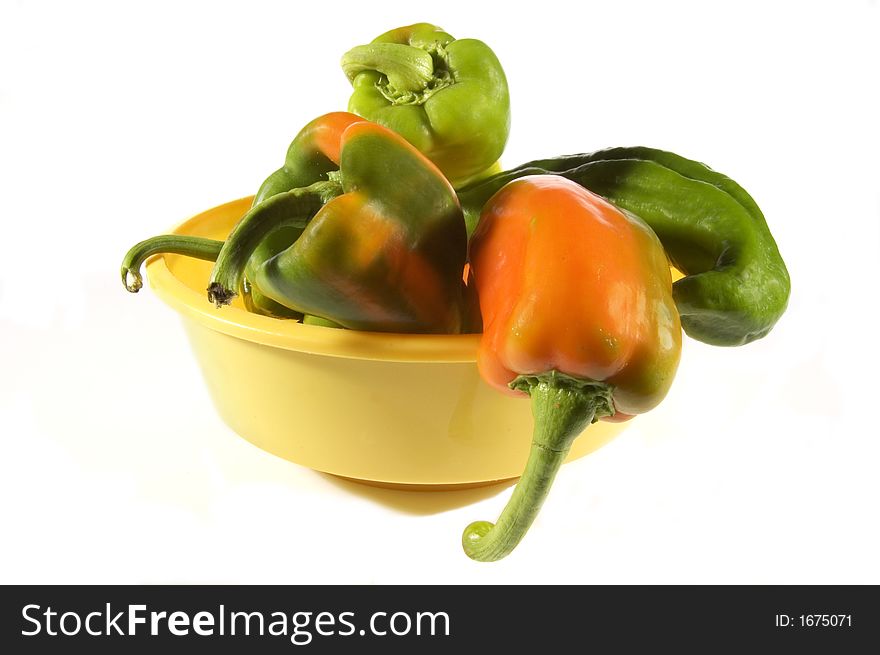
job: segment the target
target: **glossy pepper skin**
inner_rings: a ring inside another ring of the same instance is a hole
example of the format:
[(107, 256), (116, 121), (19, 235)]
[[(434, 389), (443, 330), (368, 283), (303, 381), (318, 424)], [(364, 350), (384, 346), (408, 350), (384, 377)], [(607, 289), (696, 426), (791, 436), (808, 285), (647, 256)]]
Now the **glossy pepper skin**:
[(254, 199), (254, 205), (273, 195), (298, 188), (306, 187), (316, 182), (328, 179), (328, 174), (338, 169), (340, 143), (341, 135), (347, 127), (364, 119), (348, 112), (331, 112), (318, 117), (301, 129), (288, 148), (283, 166), (274, 172), (263, 182)]
[[(254, 198), (253, 205), (257, 206), (264, 200), (275, 195), (329, 180), (329, 174), (337, 169), (341, 136), (346, 127), (363, 120), (349, 112), (331, 112), (318, 117), (303, 127), (290, 144), (286, 153), (284, 165), (273, 173), (263, 182)], [(290, 245), (301, 235), (303, 226), (296, 219), (290, 224), (282, 224), (264, 237), (249, 259), (245, 269), (244, 302), (249, 311), (282, 318), (300, 318), (303, 314), (292, 310), (264, 295), (260, 289), (249, 282), (254, 276), (257, 268), (265, 261)]]
[(558, 176), (532, 176), (506, 184), (485, 206), (470, 244), (470, 263), (475, 278), (484, 327), (477, 361), (483, 379), (502, 392), (531, 396), (535, 433), (526, 469), (497, 524), (478, 522), (467, 527), (462, 540), (467, 555), (482, 562), (500, 559), (511, 552), (530, 526), (574, 440), (589, 424), (601, 418), (645, 413), (657, 405), (670, 388), (681, 354), (681, 326), (672, 297), (671, 274), (661, 243), (647, 225), (573, 182)]
[[(309, 212), (317, 211), (321, 203), (320, 195), (305, 193), (299, 189), (329, 183), (329, 173), (337, 169), (342, 134), (347, 127), (364, 119), (346, 112), (333, 112), (321, 116), (308, 123), (295, 137), (288, 148), (284, 165), (265, 180), (256, 195), (251, 208), (243, 219), (253, 216), (271, 226), (252, 247), (245, 269), (246, 277), (243, 284), (243, 300), (249, 310), (260, 314), (282, 318), (301, 318), (302, 314), (284, 306), (265, 296), (259, 288), (250, 283), (258, 266), (293, 243), (303, 231)], [(140, 269), (144, 261), (153, 254), (166, 253), (180, 254), (215, 262), (223, 247), (224, 242), (196, 237), (173, 235), (161, 235), (138, 243), (126, 253), (121, 270), (123, 283), (130, 292), (137, 292), (142, 286)], [(283, 193), (288, 193), (281, 203), (264, 201)]]
[(711, 345), (738, 346), (763, 337), (772, 329), (787, 307), (790, 290), (789, 274), (760, 208), (745, 190), (730, 178), (698, 162), (665, 151), (642, 147), (627, 147), (533, 161), (469, 185), (458, 192), (470, 231), (474, 228), (483, 207), (492, 195), (510, 181), (528, 176), (552, 174), (568, 178), (644, 220), (657, 234), (674, 266), (685, 275), (674, 284), (674, 297), (686, 334)]
[(342, 57), (342, 67), (354, 89), (349, 104), (349, 111), (389, 128), (400, 134), (436, 164), (456, 188), (490, 168), (502, 154), (510, 129), (510, 104), (506, 76), (496, 56), (484, 42), (473, 39), (456, 39), (434, 25), (420, 23), (385, 32), (369, 44), (355, 47)]
[(322, 318), (358, 330), (400, 332), (455, 333), (461, 330), (464, 304), (462, 275), (466, 257), (466, 233), (462, 213), (454, 189), (437, 168), (403, 138), (378, 124), (363, 121), (351, 123), (339, 136), (338, 171), (329, 172), (328, 181), (276, 194), (261, 203), (271, 208), (246, 216), (230, 234), (216, 261), (208, 291), (209, 299), (221, 306), (228, 303), (242, 288), (245, 263), (254, 250), (277, 225), (302, 225), (303, 231), (294, 243), (256, 266), (248, 279), (264, 296), (289, 309)]

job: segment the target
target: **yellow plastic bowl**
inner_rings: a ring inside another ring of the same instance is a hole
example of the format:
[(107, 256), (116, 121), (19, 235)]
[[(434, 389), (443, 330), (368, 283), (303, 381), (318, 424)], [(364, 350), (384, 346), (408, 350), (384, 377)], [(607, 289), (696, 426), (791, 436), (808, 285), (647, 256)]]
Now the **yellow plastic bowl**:
[[(370, 333), (313, 326), (252, 314), (237, 303), (219, 310), (208, 302), (205, 291), (212, 264), (177, 255), (162, 255), (151, 258), (146, 267), (150, 284), (159, 297), (179, 312), (219, 415), (237, 433), (255, 445), (282, 458), (319, 471), (373, 483), (436, 488), (484, 484), (517, 477), (524, 467), (530, 444), (532, 425), (529, 401), (500, 394), (481, 381), (475, 362), (479, 335), (425, 335)], [(178, 234), (223, 239), (252, 203), (251, 197), (224, 204), (192, 217), (173, 231)], [(606, 444), (626, 425), (600, 422), (588, 428), (575, 442), (568, 460), (578, 458)]]

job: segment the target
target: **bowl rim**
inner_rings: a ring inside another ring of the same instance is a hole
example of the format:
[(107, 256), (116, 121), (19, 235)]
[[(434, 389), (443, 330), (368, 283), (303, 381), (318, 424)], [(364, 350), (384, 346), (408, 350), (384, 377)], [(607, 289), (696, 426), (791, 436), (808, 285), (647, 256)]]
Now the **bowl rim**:
[[(385, 333), (338, 329), (304, 324), (290, 320), (273, 318), (252, 313), (237, 307), (216, 308), (208, 301), (205, 293), (200, 293), (175, 276), (170, 269), (168, 260), (180, 256), (159, 254), (148, 259), (145, 266), (150, 286), (158, 297), (187, 319), (203, 327), (250, 342), (297, 352), (354, 359), (399, 362), (448, 363), (475, 362), (481, 334), (446, 335)], [(201, 234), (200, 226), (234, 212), (244, 213), (251, 204), (254, 196), (246, 196), (205, 210), (183, 221), (169, 231), (174, 234)]]

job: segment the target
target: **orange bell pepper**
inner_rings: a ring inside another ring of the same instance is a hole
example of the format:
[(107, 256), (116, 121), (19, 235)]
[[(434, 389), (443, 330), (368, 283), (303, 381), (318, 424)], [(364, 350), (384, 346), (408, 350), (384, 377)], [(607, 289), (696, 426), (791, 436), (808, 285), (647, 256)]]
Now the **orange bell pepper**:
[(531, 396), (535, 430), (528, 463), (512, 497), (496, 525), (484, 521), (470, 524), (463, 535), (463, 545), (468, 556), (481, 561), (497, 560), (509, 554), (527, 532), (575, 438), (598, 418), (618, 419), (645, 412), (658, 405), (670, 388), (681, 353), (681, 326), (672, 295), (672, 280), (665, 252), (654, 232), (637, 217), (627, 214), (572, 181), (549, 175), (523, 178), (505, 185), (485, 206), (470, 244), (470, 262), (479, 298), (484, 329), (477, 361), (483, 378), (502, 392)]

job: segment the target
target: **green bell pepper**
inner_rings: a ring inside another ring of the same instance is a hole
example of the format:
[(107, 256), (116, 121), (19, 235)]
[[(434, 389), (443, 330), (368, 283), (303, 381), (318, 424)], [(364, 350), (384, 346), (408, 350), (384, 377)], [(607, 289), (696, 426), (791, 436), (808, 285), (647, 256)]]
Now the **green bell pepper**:
[(510, 124), (510, 104), (506, 77), (497, 57), (484, 42), (473, 39), (455, 39), (434, 25), (421, 23), (388, 31), (369, 44), (355, 47), (342, 57), (342, 68), (354, 88), (349, 104), (349, 111), (389, 128), (400, 134), (435, 163), (457, 188), (489, 169), (501, 156), (508, 137)]

